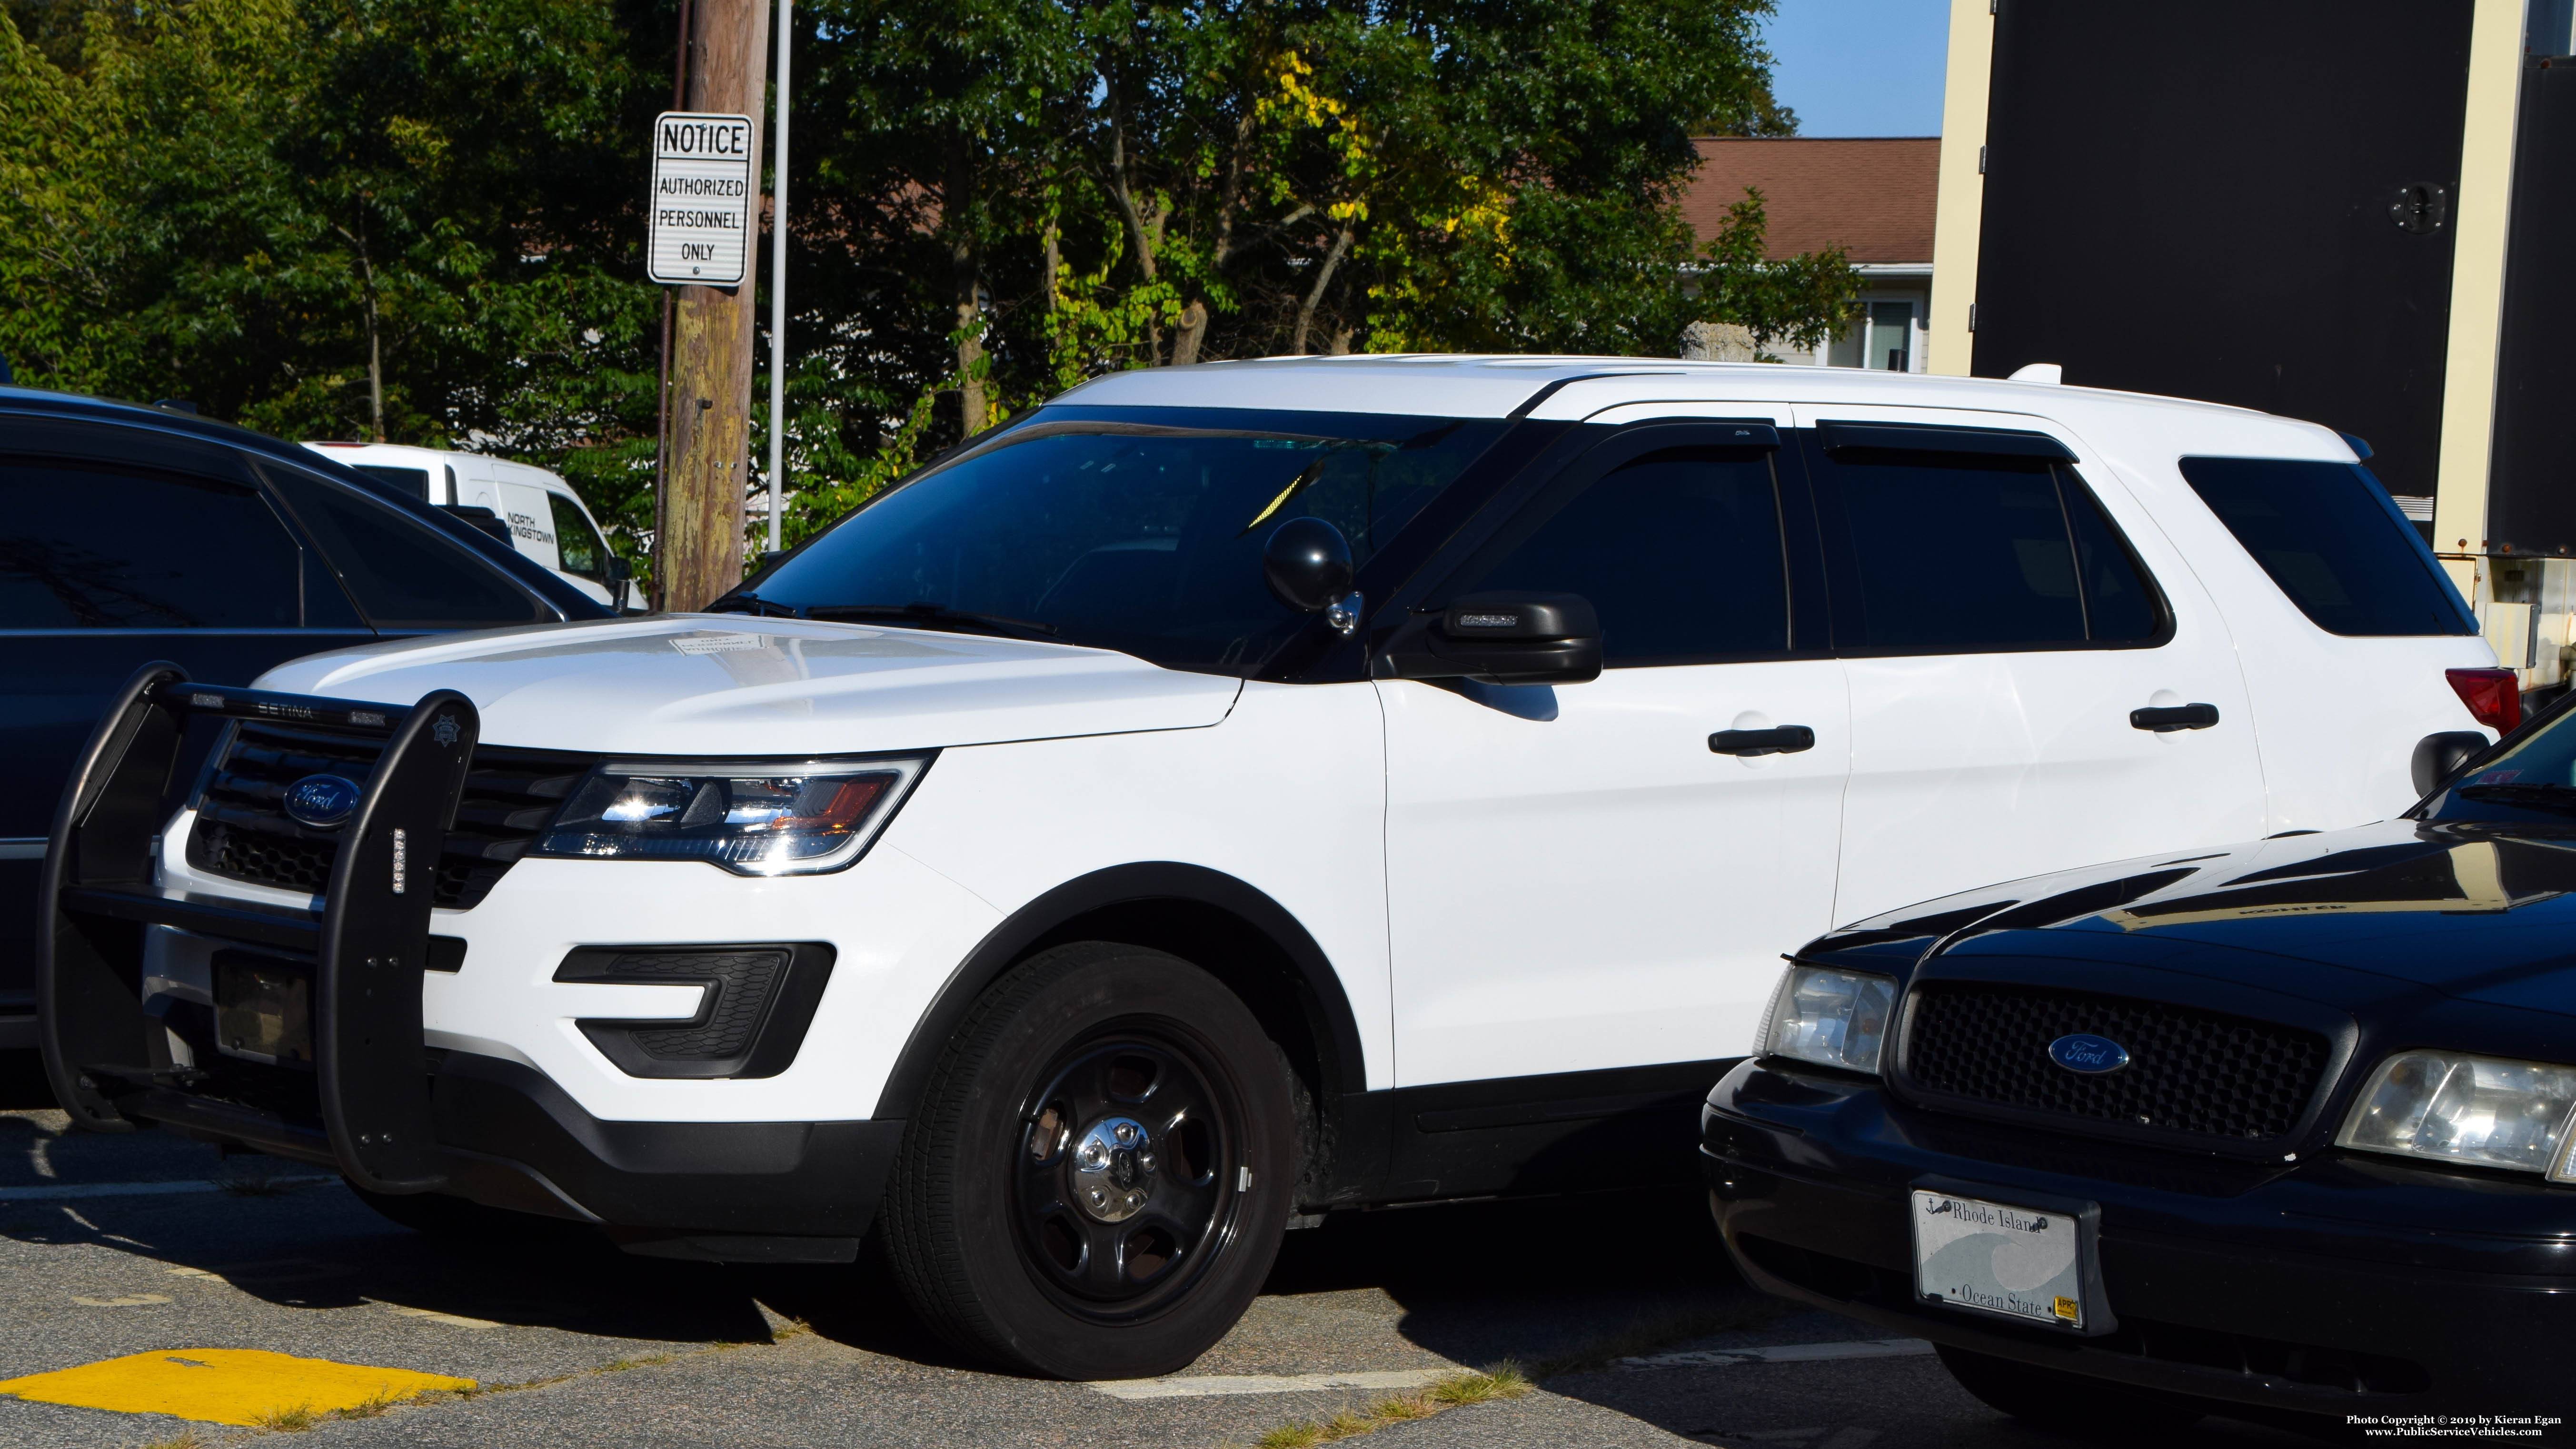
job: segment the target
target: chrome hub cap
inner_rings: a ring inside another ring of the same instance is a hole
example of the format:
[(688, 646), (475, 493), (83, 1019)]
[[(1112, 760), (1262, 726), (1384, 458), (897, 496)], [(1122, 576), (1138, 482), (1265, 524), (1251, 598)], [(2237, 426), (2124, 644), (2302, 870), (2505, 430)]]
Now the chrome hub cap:
[(1121, 1222), (1143, 1209), (1150, 1195), (1157, 1164), (1151, 1136), (1141, 1123), (1125, 1117), (1106, 1117), (1089, 1127), (1074, 1150), (1072, 1168), (1074, 1202), (1090, 1217), (1101, 1222)]

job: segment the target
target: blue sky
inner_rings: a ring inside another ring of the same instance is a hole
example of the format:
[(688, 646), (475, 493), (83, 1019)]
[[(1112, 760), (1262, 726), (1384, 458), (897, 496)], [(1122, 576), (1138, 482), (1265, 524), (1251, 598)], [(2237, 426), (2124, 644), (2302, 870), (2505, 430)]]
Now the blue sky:
[(1932, 136), (1940, 130), (1948, 0), (1777, 0), (1778, 10), (1765, 28), (1765, 43), (1775, 56), (1774, 93), (1797, 113), (1802, 136)]

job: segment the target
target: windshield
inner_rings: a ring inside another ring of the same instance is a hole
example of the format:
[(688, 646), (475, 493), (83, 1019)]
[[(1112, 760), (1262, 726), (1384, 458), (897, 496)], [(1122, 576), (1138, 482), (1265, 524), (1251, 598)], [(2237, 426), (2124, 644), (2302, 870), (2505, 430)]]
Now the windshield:
[(2542, 725), (2500, 756), (2467, 773), (2433, 802), (2425, 818), (2440, 820), (2513, 822), (2576, 821), (2576, 711), (2569, 711)]
[(1379, 415), (1050, 408), (980, 448), (880, 496), (806, 546), (753, 587), (756, 603), (836, 618), (870, 606), (950, 614), (944, 623), (1121, 650), (1167, 666), (1235, 672), (1255, 669), (1311, 619), (1274, 599), (1262, 579), (1261, 548), (1282, 522), (1309, 515), (1328, 520), (1348, 539), (1356, 565), (1363, 565), (1503, 431), (1506, 423)]

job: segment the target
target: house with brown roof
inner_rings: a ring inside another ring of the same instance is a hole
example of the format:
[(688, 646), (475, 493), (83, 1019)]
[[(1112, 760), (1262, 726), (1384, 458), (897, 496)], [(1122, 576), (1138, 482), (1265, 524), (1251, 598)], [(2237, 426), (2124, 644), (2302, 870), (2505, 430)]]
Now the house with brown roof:
[[(1761, 138), (1714, 137), (1695, 140), (1701, 161), (1682, 205), (1702, 241), (1714, 235), (1749, 187), (1761, 193), (1766, 213), (1765, 251), (1774, 261), (1840, 245), (1863, 278), (1863, 316), (1842, 336), (1811, 352), (1774, 345), (1771, 350), (1787, 362), (1925, 371), (1940, 138)], [(1722, 355), (1726, 347), (1702, 343), (1707, 356)]]

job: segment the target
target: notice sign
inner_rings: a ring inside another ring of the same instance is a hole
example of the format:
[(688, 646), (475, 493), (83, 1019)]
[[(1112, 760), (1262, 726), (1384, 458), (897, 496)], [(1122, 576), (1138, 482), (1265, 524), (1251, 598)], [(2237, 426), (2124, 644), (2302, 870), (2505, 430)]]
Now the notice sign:
[(665, 112), (655, 120), (648, 265), (653, 282), (731, 286), (744, 282), (752, 216), (754, 122), (749, 116)]

